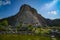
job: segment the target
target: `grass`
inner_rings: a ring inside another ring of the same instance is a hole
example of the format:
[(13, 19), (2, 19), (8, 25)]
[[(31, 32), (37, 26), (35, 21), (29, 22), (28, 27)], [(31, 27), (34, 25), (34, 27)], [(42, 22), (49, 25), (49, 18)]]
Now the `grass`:
[(40, 36), (34, 35), (30, 35), (18, 34), (2, 34), (4, 35), (0, 35), (0, 40), (51, 40), (51, 38), (50, 37)]
[[(51, 37), (47, 36), (39, 35), (40, 36), (36, 35), (30, 35), (18, 34), (1, 34), (0, 36), (0, 40), (51, 40)], [(48, 33), (50, 33), (48, 32), (52, 29), (50, 28), (44, 28), (46, 29), (40, 28), (41, 29), (37, 28), (36, 32), (39, 33), (37, 32), (41, 32), (41, 34)], [(57, 40), (60, 40), (60, 38), (56, 37)], [(55, 28), (58, 30), (60, 30), (60, 28)]]

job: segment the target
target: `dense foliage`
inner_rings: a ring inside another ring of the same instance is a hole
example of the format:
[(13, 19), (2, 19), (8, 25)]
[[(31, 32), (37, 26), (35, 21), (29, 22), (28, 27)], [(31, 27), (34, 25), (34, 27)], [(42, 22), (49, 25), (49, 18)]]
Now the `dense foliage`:
[(8, 21), (6, 20), (2, 20), (4, 21), (0, 22), (0, 26), (8, 26)]

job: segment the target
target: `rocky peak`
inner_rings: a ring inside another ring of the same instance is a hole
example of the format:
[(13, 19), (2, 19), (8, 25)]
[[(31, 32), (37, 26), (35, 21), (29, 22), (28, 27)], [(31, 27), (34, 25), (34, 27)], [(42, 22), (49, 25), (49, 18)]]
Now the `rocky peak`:
[(17, 26), (17, 25), (22, 23), (23, 26), (31, 25), (36, 26), (47, 26), (45, 19), (46, 18), (44, 18), (39, 14), (37, 13), (36, 9), (35, 9), (30, 6), (26, 4), (25, 4), (21, 6), (19, 12), (14, 16), (7, 18), (7, 19), (9, 23), (9, 25), (16, 26)]
[[(36, 14), (37, 13), (36, 9), (32, 8), (30, 5), (24, 4), (20, 7), (20, 9), (18, 13), (19, 16), (24, 12), (32, 12), (32, 14)], [(28, 13), (28, 14), (29, 14), (30, 13)]]
[(35, 25), (42, 26), (46, 26), (46, 23), (45, 25), (46, 22), (45, 23), (44, 18), (40, 15), (37, 13), (36, 9), (35, 9), (30, 6), (26, 4), (22, 5), (18, 13), (19, 14), (15, 16), (17, 16), (17, 22), (15, 23), (19, 24), (19, 22), (23, 22), (21, 23), (28, 25), (30, 24), (33, 25), (37, 26)]
[(29, 5), (25, 4), (21, 6), (20, 11), (25, 11), (29, 10), (29, 12), (31, 7)]

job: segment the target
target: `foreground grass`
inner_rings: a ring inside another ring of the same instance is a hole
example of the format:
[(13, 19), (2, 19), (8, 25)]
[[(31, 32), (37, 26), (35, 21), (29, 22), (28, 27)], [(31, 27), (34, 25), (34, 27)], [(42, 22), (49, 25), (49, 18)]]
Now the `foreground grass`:
[(0, 40), (51, 40), (51, 38), (50, 37), (42, 36), (33, 35), (29, 35), (19, 34), (4, 34), (0, 35)]

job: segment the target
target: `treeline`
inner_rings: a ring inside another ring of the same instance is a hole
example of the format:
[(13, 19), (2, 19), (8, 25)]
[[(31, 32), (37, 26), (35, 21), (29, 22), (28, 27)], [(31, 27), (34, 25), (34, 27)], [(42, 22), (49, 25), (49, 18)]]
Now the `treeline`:
[(47, 25), (53, 27), (53, 26), (60, 27), (60, 19), (50, 20), (51, 19), (46, 19)]
[(6, 20), (2, 20), (4, 21), (0, 22), (0, 26), (8, 26), (8, 21)]

